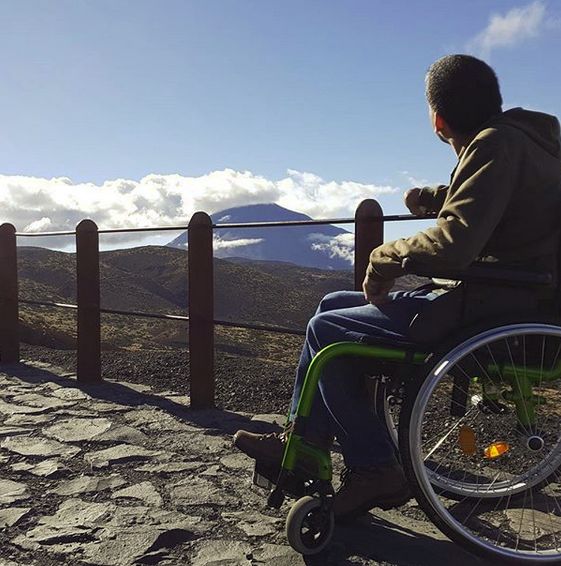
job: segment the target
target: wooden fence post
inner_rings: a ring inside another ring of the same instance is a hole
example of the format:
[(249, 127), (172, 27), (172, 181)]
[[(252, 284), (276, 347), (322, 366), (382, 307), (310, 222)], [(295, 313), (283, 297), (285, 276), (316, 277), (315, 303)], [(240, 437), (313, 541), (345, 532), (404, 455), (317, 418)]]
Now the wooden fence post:
[(100, 302), (99, 247), (98, 227), (94, 222), (86, 219), (81, 221), (76, 228), (76, 255), (77, 277), (78, 332), (77, 373), (78, 381), (84, 384), (101, 383), (101, 358)]
[(12, 224), (5, 223), (0, 226), (0, 363), (12, 363), (19, 362), (20, 357), (19, 342), (19, 320), (18, 287), (16, 230)]
[(373, 199), (366, 199), (361, 202), (357, 208), (355, 214), (355, 249), (354, 276), (355, 290), (361, 291), (364, 278), (369, 261), (369, 256), (372, 250), (384, 242), (384, 235), (383, 212), (381, 207), (377, 201)]
[(190, 377), (190, 393), (191, 407), (197, 409), (210, 408), (214, 406), (215, 396), (214, 357), (214, 284), (213, 261), (213, 236), (212, 221), (209, 215), (203, 212), (196, 212), (192, 217), (188, 226), (188, 294)]

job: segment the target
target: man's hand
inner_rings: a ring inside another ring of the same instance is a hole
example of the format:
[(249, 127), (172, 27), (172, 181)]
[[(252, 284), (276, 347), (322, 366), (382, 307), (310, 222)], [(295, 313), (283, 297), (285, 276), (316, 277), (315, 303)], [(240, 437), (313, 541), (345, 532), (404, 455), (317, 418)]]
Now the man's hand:
[(363, 290), (365, 298), (368, 302), (374, 305), (379, 305), (389, 302), (388, 294), (392, 287), (394, 286), (395, 280), (381, 281), (375, 281), (371, 279), (367, 275), (363, 282)]
[(417, 216), (423, 216), (427, 214), (427, 207), (420, 205), (420, 188), (414, 188), (405, 192), (404, 197), (404, 202), (406, 206), (410, 211), (412, 213)]

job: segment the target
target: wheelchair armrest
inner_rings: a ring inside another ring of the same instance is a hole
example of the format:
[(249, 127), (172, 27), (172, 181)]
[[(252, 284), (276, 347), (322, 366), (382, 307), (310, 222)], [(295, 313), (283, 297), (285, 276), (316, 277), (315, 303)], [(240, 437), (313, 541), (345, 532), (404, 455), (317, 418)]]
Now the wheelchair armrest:
[(468, 282), (495, 283), (507, 285), (540, 286), (550, 286), (553, 282), (552, 274), (547, 272), (531, 272), (512, 269), (496, 268), (485, 262), (475, 262), (464, 270), (431, 270), (420, 265), (410, 258), (407, 257), (402, 260), (402, 267), (406, 273), (432, 278), (445, 279)]

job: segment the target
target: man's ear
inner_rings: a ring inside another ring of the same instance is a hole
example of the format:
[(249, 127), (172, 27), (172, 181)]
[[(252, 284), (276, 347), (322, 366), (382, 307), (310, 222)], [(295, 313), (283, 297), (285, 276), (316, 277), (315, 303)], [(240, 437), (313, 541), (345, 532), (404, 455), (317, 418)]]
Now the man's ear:
[(434, 129), (435, 133), (439, 139), (445, 143), (450, 144), (452, 139), (456, 136), (442, 116), (437, 113), (435, 113), (433, 117), (433, 121)]
[(434, 114), (433, 123), (435, 133), (440, 133), (444, 134), (446, 131), (446, 134), (449, 130), (447, 123), (441, 115), (435, 112)]

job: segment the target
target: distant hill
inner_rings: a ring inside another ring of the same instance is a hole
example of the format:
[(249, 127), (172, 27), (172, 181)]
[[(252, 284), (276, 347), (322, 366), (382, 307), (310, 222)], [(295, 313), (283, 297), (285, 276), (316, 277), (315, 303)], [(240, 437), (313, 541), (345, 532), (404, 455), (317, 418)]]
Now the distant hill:
[[(353, 234), (334, 225), (311, 225), (313, 226), (215, 229), (215, 255), (219, 258), (230, 258), (289, 262), (301, 266), (337, 270), (347, 270), (352, 268)], [(292, 211), (275, 204), (259, 204), (226, 209), (211, 216), (214, 223), (224, 223), (274, 222), (311, 220), (310, 216)], [(168, 246), (183, 249), (187, 248), (187, 232), (170, 242)]]
[[(244, 260), (242, 264), (216, 258), (215, 263), (215, 319), (299, 328), (303, 329), (321, 297), (332, 291), (353, 288), (352, 271), (323, 270), (298, 266), (288, 263)], [(188, 293), (188, 254), (185, 250), (156, 246), (146, 246), (137, 248), (104, 252), (100, 255), (101, 301), (103, 308), (187, 315)], [(53, 302), (76, 303), (75, 255), (41, 248), (21, 247), (18, 251), (20, 298)], [(186, 324), (103, 314), (103, 340), (106, 347), (130, 347), (152, 345), (169, 345), (186, 342)], [(24, 342), (55, 347), (72, 348), (75, 343), (75, 311), (22, 306), (22, 338)], [(420, 279), (410, 276), (399, 280), (400, 286), (411, 287)], [(263, 340), (271, 340), (264, 335)]]
[[(303, 268), (287, 263), (263, 262), (237, 263), (215, 259), (215, 315), (217, 319), (303, 328), (321, 296), (333, 290), (352, 288), (352, 272)], [(155, 246), (104, 252), (100, 255), (101, 301), (103, 308), (187, 315), (188, 293), (188, 260), (186, 250)], [(20, 288), (20, 298), (53, 302), (76, 303), (75, 255), (41, 248), (18, 247)], [(23, 307), (23, 340), (31, 343), (59, 347), (73, 347), (75, 335), (74, 319), (75, 313), (51, 308)], [(161, 322), (144, 319), (103, 315), (104, 321), (112, 321), (106, 327), (103, 338), (109, 346), (121, 346), (131, 341), (138, 344), (152, 340), (162, 343), (170, 343), (180, 339), (173, 336), (184, 323)]]
[[(319, 298), (331, 290), (349, 288), (353, 284), (349, 271), (340, 272), (305, 268), (286, 263), (248, 261), (244, 264), (215, 259), (215, 309), (217, 318), (232, 319), (281, 325), (300, 325), (305, 323)], [(188, 302), (188, 264), (186, 251), (167, 247), (146, 246), (137, 248), (104, 252), (100, 253), (101, 295), (102, 307), (157, 312), (185, 313)], [(19, 259), (20, 294), (25, 298), (64, 302), (76, 302), (75, 255), (41, 248), (18, 248)]]

